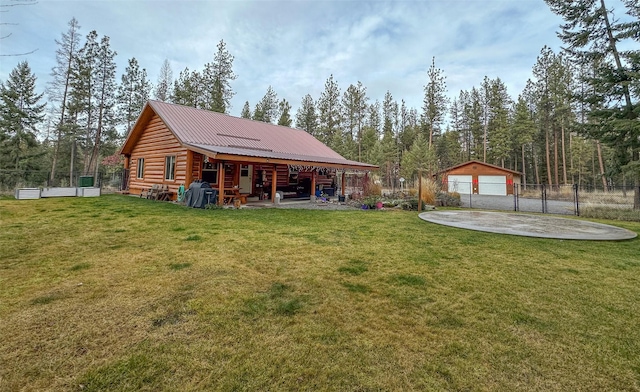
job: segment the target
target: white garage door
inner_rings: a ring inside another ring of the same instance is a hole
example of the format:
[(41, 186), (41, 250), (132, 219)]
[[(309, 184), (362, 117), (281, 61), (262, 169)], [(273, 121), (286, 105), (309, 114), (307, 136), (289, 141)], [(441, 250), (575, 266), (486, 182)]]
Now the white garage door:
[(478, 193), (482, 195), (507, 195), (506, 184), (506, 176), (484, 175), (478, 175)]
[(461, 194), (471, 194), (472, 176), (470, 175), (448, 175), (448, 192), (457, 192)]

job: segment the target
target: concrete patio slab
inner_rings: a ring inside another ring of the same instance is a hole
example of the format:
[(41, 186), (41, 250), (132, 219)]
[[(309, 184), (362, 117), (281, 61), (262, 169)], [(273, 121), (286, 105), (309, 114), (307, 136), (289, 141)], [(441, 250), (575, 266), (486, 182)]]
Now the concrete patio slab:
[(638, 234), (629, 230), (609, 225), (575, 219), (570, 219), (552, 216), (512, 213), (477, 211), (457, 211), (432, 211), (419, 214), (420, 219), (430, 222), (460, 228), (495, 233), (534, 237), (546, 238), (580, 240), (625, 240), (635, 238)]

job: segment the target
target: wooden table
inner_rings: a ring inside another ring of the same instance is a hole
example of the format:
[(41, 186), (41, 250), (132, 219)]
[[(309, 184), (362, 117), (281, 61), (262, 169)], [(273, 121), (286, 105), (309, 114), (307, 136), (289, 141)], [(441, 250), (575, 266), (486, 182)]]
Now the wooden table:
[(230, 204), (236, 199), (240, 200), (242, 204), (246, 204), (248, 194), (241, 194), (239, 189), (237, 188), (233, 188), (231, 189), (225, 189), (224, 194), (224, 204)]

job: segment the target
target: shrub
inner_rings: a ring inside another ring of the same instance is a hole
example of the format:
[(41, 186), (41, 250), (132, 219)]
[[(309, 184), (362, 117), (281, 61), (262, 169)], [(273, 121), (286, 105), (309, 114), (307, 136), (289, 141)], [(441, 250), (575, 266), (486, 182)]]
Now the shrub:
[(457, 207), (461, 206), (461, 198), (459, 193), (455, 192), (440, 192), (437, 196), (438, 205), (442, 206)]
[(422, 201), (427, 204), (434, 205), (436, 204), (437, 196), (441, 189), (440, 184), (433, 180), (428, 178), (422, 178), (421, 181), (422, 186), (421, 195)]

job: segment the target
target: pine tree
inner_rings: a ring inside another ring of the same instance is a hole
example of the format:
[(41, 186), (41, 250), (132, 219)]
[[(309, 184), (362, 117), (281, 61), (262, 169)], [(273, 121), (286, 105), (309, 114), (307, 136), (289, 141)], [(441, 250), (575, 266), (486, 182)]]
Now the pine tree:
[(95, 93), (94, 74), (96, 66), (96, 58), (99, 47), (98, 39), (98, 35), (96, 31), (91, 31), (87, 35), (83, 46), (78, 53), (73, 64), (73, 77), (71, 83), (72, 91), (71, 89), (69, 107), (70, 117), (73, 117), (73, 133), (76, 137), (80, 137), (80, 130), (84, 131), (83, 139), (80, 146), (83, 150), (83, 167), (87, 172), (90, 158), (90, 153), (96, 126), (95, 123), (97, 108), (94, 97)]
[(72, 83), (74, 62), (80, 48), (80, 35), (79, 31), (80, 27), (76, 19), (72, 18), (68, 23), (69, 28), (66, 33), (62, 34), (61, 40), (54, 40), (58, 46), (56, 53), (56, 64), (52, 69), (51, 76), (52, 78), (47, 90), (50, 102), (59, 104), (59, 115), (56, 127), (56, 134), (53, 152), (50, 178), (55, 181), (56, 172), (58, 163), (60, 146), (61, 141), (64, 135), (65, 113)]
[(114, 58), (117, 53), (111, 49), (109, 37), (104, 35), (100, 42), (96, 55), (95, 71), (92, 75), (93, 83), (95, 90), (94, 98), (96, 103), (97, 112), (96, 125), (96, 130), (94, 138), (93, 147), (87, 168), (94, 171), (94, 176), (97, 176), (97, 168), (103, 134), (111, 130), (111, 128), (115, 123), (115, 116), (114, 112), (116, 83), (115, 80), (116, 64)]
[[(640, 193), (637, 189), (640, 185), (640, 128), (637, 89), (635, 95), (632, 94), (639, 78), (640, 51), (637, 47), (637, 43), (640, 39), (640, 10), (637, 1), (625, 0), (624, 5), (629, 16), (628, 21), (613, 20), (610, 16), (611, 12), (607, 7), (604, 0), (577, 0), (569, 2), (561, 0), (545, 0), (553, 12), (561, 16), (564, 20), (559, 36), (567, 46), (566, 49), (573, 61), (579, 64), (589, 63), (594, 67), (595, 72), (588, 82), (593, 88), (591, 96), (586, 97), (587, 102), (598, 104), (589, 114), (589, 121), (585, 128), (589, 136), (612, 147), (615, 152), (615, 171), (625, 171), (633, 177), (636, 185), (634, 208), (640, 209)], [(636, 43), (630, 51), (619, 51), (618, 46), (625, 41), (630, 44)]]
[(250, 119), (252, 118), (252, 114), (250, 108), (249, 102), (247, 101), (245, 101), (245, 103), (241, 112), (241, 118)]
[(445, 78), (441, 69), (436, 68), (435, 63), (435, 56), (428, 71), (428, 82), (424, 87), (425, 96), (423, 102), (422, 125), (423, 131), (428, 137), (429, 148), (432, 147), (434, 140), (441, 132), (441, 126), (445, 118), (448, 102), (446, 95), (446, 83)]
[(233, 66), (234, 56), (231, 55), (226, 48), (226, 44), (222, 39), (217, 46), (217, 50), (212, 63), (205, 64), (205, 68), (202, 75), (205, 88), (204, 94), (205, 98), (203, 108), (222, 113), (227, 113), (231, 106), (230, 102), (235, 94), (231, 88), (231, 82), (237, 78), (233, 70)]
[[(523, 174), (522, 181), (523, 185), (527, 183), (527, 168), (525, 156), (526, 151), (526, 147), (530, 145), (533, 141), (533, 137), (536, 130), (536, 126), (531, 116), (529, 109), (529, 105), (522, 94), (520, 95), (516, 104), (515, 104), (513, 124), (512, 127), (515, 138), (521, 149), (521, 170)], [(516, 166), (515, 170), (519, 170)]]
[(380, 145), (381, 155), (381, 159), (378, 164), (383, 172), (383, 177), (388, 187), (393, 187), (396, 174), (394, 170), (399, 163), (396, 134), (394, 129), (398, 113), (398, 103), (394, 101), (390, 91), (386, 91), (382, 106), (383, 121), (382, 130), (382, 139)]
[(436, 165), (436, 160), (435, 149), (429, 147), (428, 140), (424, 137), (422, 133), (419, 133), (410, 148), (403, 156), (401, 173), (403, 177), (410, 178), (416, 178), (419, 171), (423, 171)]
[(283, 98), (279, 103), (279, 114), (278, 125), (289, 127), (291, 126), (292, 122), (292, 121), (290, 113), (291, 109), (291, 105)]
[(19, 63), (10, 73), (6, 83), (0, 83), (0, 168), (23, 169), (28, 168), (27, 159), (31, 157), (38, 145), (37, 138), (38, 131), (37, 126), (43, 121), (45, 104), (38, 103), (44, 94), (35, 94), (36, 78), (26, 61)]
[(372, 154), (376, 144), (380, 139), (380, 135), (382, 126), (382, 120), (380, 115), (381, 103), (377, 100), (367, 107), (367, 116), (365, 120), (365, 125), (363, 130), (362, 145), (362, 161), (369, 163), (376, 163), (375, 156)]
[(489, 101), (489, 113), (488, 128), (490, 136), (491, 156), (491, 160), (495, 163), (505, 167), (505, 161), (511, 155), (513, 143), (512, 142), (512, 134), (509, 125), (509, 111), (512, 104), (505, 85), (499, 78), (489, 81), (490, 90)]
[(296, 127), (301, 129), (314, 136), (319, 136), (317, 135), (318, 129), (318, 119), (317, 115), (314, 101), (311, 95), (307, 94), (302, 99), (301, 104), (296, 113)]
[(167, 102), (171, 99), (172, 94), (173, 78), (173, 72), (170, 65), (168, 59), (165, 59), (160, 70), (154, 94), (155, 99), (160, 101)]
[(200, 96), (201, 86), (200, 88), (201, 80), (200, 74), (196, 71), (191, 72), (188, 67), (181, 71), (178, 78), (174, 83), (173, 94), (171, 98), (171, 102), (180, 105), (194, 107), (198, 107), (201, 100)]
[(260, 101), (256, 105), (254, 112), (253, 119), (257, 121), (272, 123), (275, 119), (277, 115), (278, 111), (278, 104), (277, 95), (271, 86), (269, 86), (266, 93)]
[(317, 136), (319, 140), (326, 144), (335, 143), (335, 134), (340, 131), (341, 117), (342, 109), (340, 103), (340, 91), (337, 83), (331, 74), (325, 83), (325, 89), (322, 93), (317, 103), (317, 107), (319, 114), (319, 131)]
[(141, 112), (146, 102), (148, 101), (150, 93), (152, 87), (147, 78), (147, 74), (145, 69), (140, 69), (136, 58), (129, 59), (129, 64), (121, 78), (121, 83), (118, 89), (118, 94), (117, 98), (118, 104), (118, 118), (120, 122), (126, 125), (126, 132), (129, 133), (135, 121)]
[(551, 83), (551, 74), (556, 55), (549, 47), (545, 46), (542, 50), (533, 69), (533, 73), (536, 79), (536, 84), (537, 110), (539, 118), (540, 134), (544, 142), (546, 170), (546, 176), (548, 185), (553, 187), (553, 179), (551, 165), (551, 142), (550, 135), (552, 127), (552, 120), (553, 104), (550, 93)]
[[(357, 146), (357, 159), (361, 161), (362, 151), (362, 131), (366, 114), (368, 97), (366, 95), (366, 89), (360, 81), (355, 85), (351, 84), (343, 94), (342, 99), (342, 115), (345, 141), (351, 143), (355, 142)], [(346, 155), (353, 155), (351, 152)]]

